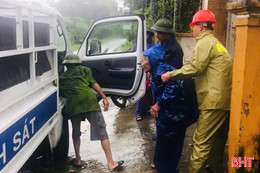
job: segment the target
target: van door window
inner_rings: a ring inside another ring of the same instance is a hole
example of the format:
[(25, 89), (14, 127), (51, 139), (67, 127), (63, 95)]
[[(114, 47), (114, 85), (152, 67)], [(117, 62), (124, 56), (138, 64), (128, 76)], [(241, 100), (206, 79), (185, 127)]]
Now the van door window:
[(57, 51), (65, 51), (66, 49), (66, 43), (63, 31), (62, 30), (61, 25), (58, 25), (57, 28)]
[(134, 20), (130, 20), (132, 21), (126, 21), (112, 22), (100, 24), (95, 27), (89, 37), (87, 47), (87, 55), (100, 55), (117, 53), (121, 53), (132, 52), (134, 51), (133, 47), (136, 46), (137, 34), (137, 30), (138, 22)]
[(49, 46), (50, 44), (50, 31), (49, 27), (50, 28), (49, 24), (43, 23), (34, 22), (34, 31), (35, 43), (35, 47), (45, 46)]
[(62, 63), (67, 52), (66, 49), (67, 51), (67, 46), (65, 36), (63, 31), (62, 26), (59, 22), (58, 20), (57, 31), (57, 43), (58, 59), (58, 74), (61, 75), (64, 71), (64, 65), (63, 67)]
[(19, 55), (4, 57), (0, 58), (0, 83), (0, 91), (2, 91), (6, 89), (16, 85), (30, 79), (30, 71), (29, 58), (29, 54), (21, 54), (23, 55)]
[(0, 51), (16, 49), (16, 20), (12, 18), (2, 17), (0, 17)]
[(36, 76), (39, 76), (48, 71), (51, 70), (51, 66), (47, 56), (46, 51), (40, 51), (36, 53), (37, 57), (36, 64), (35, 63), (36, 67)]

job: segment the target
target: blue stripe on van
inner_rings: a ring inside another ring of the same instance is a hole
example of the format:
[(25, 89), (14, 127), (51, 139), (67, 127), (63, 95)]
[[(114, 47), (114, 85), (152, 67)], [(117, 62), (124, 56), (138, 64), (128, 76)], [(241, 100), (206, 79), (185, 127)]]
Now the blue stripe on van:
[(0, 134), (0, 171), (4, 168), (7, 163), (22, 149), (39, 130), (57, 111), (57, 92), (55, 92), (43, 101), (29, 112), (20, 119), (13, 124), (7, 129)]

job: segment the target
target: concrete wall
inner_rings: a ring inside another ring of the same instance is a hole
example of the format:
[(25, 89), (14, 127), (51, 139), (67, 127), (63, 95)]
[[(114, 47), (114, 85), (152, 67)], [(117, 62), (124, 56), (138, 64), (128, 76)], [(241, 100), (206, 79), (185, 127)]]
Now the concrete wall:
[(192, 54), (193, 48), (196, 42), (195, 39), (191, 33), (176, 33), (176, 38), (179, 43), (181, 46), (184, 52), (184, 57), (183, 59), (185, 65), (187, 63), (190, 62)]

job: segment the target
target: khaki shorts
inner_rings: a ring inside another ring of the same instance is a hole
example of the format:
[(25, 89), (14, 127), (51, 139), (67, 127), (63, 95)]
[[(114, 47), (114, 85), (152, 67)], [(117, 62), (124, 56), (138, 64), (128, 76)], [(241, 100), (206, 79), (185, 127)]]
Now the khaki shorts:
[(81, 113), (77, 115), (75, 115), (72, 119), (71, 117), (72, 129), (72, 136), (73, 140), (77, 140), (81, 135), (80, 127), (81, 125), (82, 117), (85, 116), (88, 120), (90, 124), (91, 140), (92, 141), (99, 140), (103, 140), (108, 139), (108, 136), (106, 130), (106, 123), (105, 123), (103, 115), (101, 111), (92, 111), (94, 112)]

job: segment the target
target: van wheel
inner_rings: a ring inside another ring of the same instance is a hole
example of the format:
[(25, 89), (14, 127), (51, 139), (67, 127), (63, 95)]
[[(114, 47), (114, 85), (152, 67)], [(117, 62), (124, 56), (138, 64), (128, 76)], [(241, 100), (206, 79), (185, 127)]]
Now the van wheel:
[(127, 101), (128, 100), (124, 97), (120, 96), (111, 96), (111, 99), (115, 105), (121, 108), (125, 108)]
[(68, 119), (64, 118), (63, 119), (63, 124), (61, 138), (57, 145), (53, 150), (53, 156), (54, 160), (63, 161), (65, 161), (67, 159), (69, 147), (69, 134)]

